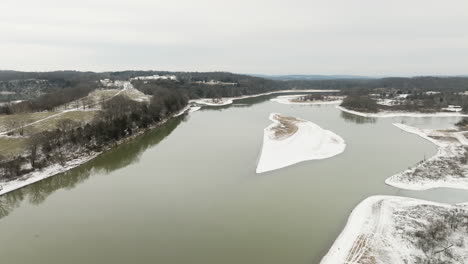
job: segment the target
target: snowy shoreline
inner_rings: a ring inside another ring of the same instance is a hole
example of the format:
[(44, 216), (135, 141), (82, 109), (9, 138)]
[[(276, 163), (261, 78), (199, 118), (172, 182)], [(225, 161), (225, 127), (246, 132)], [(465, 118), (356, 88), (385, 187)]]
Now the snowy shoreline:
[[(467, 249), (466, 243), (459, 238), (464, 236), (464, 230), (460, 228), (453, 228), (453, 224), (449, 223), (450, 216), (459, 217), (466, 217), (468, 212), (463, 206), (444, 204), (410, 198), (391, 196), (371, 196), (360, 203), (354, 208), (344, 228), (327, 253), (321, 260), (320, 264), (353, 263), (414, 263), (421, 258), (426, 258), (427, 252), (438, 250), (446, 246), (441, 242), (450, 241), (460, 241), (451, 248), (451, 253), (464, 262), (467, 257), (465, 253)], [(432, 239), (425, 235), (429, 229), (437, 225), (447, 232), (444, 240), (437, 242), (429, 249), (420, 247)], [(440, 253), (437, 257), (444, 258), (450, 258)]]
[(0, 196), (15, 190), (48, 178), (75, 168), (92, 160), (99, 156), (99, 155), (135, 138), (162, 125), (171, 119), (179, 116), (185, 113), (190, 113), (199, 109), (199, 108), (188, 105), (185, 108), (172, 116), (158, 123), (153, 125), (146, 129), (143, 129), (133, 135), (124, 138), (112, 145), (106, 146), (104, 150), (100, 152), (93, 152), (82, 154), (77, 158), (65, 162), (64, 166), (57, 164), (50, 165), (40, 170), (38, 170), (25, 174), (14, 180), (8, 181), (0, 181)]
[(305, 94), (302, 94), (298, 95), (291, 95), (279, 96), (269, 100), (283, 104), (298, 105), (327, 105), (338, 104), (342, 103), (342, 99), (332, 100), (329, 101), (321, 100), (298, 102), (293, 101), (291, 100), (296, 99), (302, 96), (305, 96)]
[(371, 113), (367, 113), (351, 110), (341, 106), (337, 106), (338, 109), (344, 112), (364, 117), (378, 118), (401, 117), (468, 117), (468, 114), (462, 114), (458, 112), (445, 112), (427, 113), (405, 112), (385, 112)]
[[(468, 189), (468, 177), (461, 177), (453, 172), (453, 168), (458, 169), (466, 175), (468, 171), (464, 169), (465, 165), (457, 162), (460, 158), (464, 157), (467, 140), (461, 132), (446, 132), (429, 129), (421, 129), (403, 124), (395, 123), (394, 125), (403, 131), (417, 135), (431, 142), (436, 145), (438, 149), (436, 154), (430, 158), (409, 169), (394, 175), (386, 179), (385, 183), (391, 186), (403, 189), (412, 190), (426, 190), (436, 188), (445, 188)], [(453, 163), (446, 163), (450, 161)]]
[[(346, 145), (342, 138), (329, 130), (325, 130), (310, 121), (296, 118), (286, 117), (275, 113), (271, 113), (269, 118), (273, 123), (264, 129), (264, 133), (263, 144), (259, 160), (256, 169), (256, 173), (261, 173), (278, 169), (292, 165), (303, 161), (330, 158), (343, 152)], [(276, 138), (275, 133), (276, 129), (284, 127), (280, 120), (282, 118), (287, 118), (291, 125), (296, 126), (296, 130), (291, 134), (286, 137), (280, 138)]]
[(327, 90), (307, 89), (304, 89), (300, 90), (283, 90), (275, 91), (264, 93), (259, 94), (249, 95), (234, 97), (228, 97), (220, 98), (219, 101), (215, 102), (212, 98), (207, 98), (193, 99), (188, 102), (192, 103), (209, 106), (223, 106), (231, 104), (236, 100), (251, 98), (268, 95), (279, 93), (285, 93), (300, 92), (298, 93), (307, 92), (311, 93), (316, 92), (323, 92), (325, 93), (340, 92), (340, 90)]
[(34, 171), (24, 175), (17, 179), (5, 182), (0, 182), (0, 196), (15, 190), (37, 182), (58, 174), (65, 172), (88, 162), (100, 155), (103, 152), (92, 152), (89, 154), (81, 155), (81, 157), (67, 161), (64, 166), (58, 164), (54, 164), (38, 171)]

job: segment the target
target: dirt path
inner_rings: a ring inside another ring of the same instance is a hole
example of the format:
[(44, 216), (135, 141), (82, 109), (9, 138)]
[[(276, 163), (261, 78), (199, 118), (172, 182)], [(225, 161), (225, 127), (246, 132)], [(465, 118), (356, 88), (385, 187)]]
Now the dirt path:
[(369, 226), (373, 226), (373, 230), (369, 230), (364, 234), (360, 235), (354, 243), (346, 258), (344, 263), (351, 264), (356, 264), (360, 263), (359, 261), (365, 257), (366, 253), (369, 253), (371, 249), (370, 244), (372, 240), (377, 239), (381, 236), (383, 228), (383, 218), (381, 217), (382, 213), (382, 200), (378, 204), (374, 205), (372, 209), (372, 214), (376, 217), (372, 217), (376, 223), (377, 224), (368, 224)]

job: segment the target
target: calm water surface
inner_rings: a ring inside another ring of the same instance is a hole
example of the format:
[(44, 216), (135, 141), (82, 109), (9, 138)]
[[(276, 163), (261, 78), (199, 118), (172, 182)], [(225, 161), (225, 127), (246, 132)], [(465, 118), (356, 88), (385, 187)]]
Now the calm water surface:
[[(393, 126), (392, 122), (402, 122), (420, 127), (442, 128), (452, 126), (459, 118), (390, 118), (376, 119), (362, 118), (340, 112), (333, 106), (291, 106), (268, 101), (266, 97), (238, 101), (232, 106), (221, 108), (206, 108), (192, 114), (172, 120), (159, 129), (117, 148), (78, 168), (0, 197), (0, 263), (16, 264), (32, 262), (53, 264), (74, 263), (148, 263), (174, 264), (191, 263), (201, 264), (318, 263), (341, 231), (351, 210), (366, 197), (378, 194), (406, 196), (451, 203), (468, 201), (468, 191), (442, 189), (418, 192), (400, 190), (383, 184), (386, 178), (434, 154), (436, 150), (432, 144), (414, 135), (406, 133)], [(348, 144), (345, 153), (329, 159), (305, 162), (269, 173), (255, 174), (255, 168), (260, 153), (264, 128), (271, 123), (267, 118), (272, 111), (307, 119), (342, 136)]]

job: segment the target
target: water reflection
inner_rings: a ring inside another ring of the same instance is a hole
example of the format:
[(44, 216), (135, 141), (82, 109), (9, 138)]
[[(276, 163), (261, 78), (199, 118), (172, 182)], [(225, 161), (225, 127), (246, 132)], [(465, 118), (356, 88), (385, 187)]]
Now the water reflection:
[(89, 178), (90, 176), (98, 173), (107, 174), (119, 169), (127, 166), (138, 161), (142, 153), (147, 149), (159, 143), (173, 132), (178, 125), (183, 121), (187, 121), (188, 116), (184, 115), (171, 120), (154, 130), (119, 146), (99, 156), (95, 159), (83, 165), (66, 172), (14, 191), (0, 196), (0, 219), (6, 216), (19, 206), (23, 200), (27, 199), (32, 204), (37, 205), (45, 201), (47, 197), (56, 191), (62, 189), (72, 189)]
[(341, 116), (345, 121), (354, 123), (358, 124), (362, 124), (375, 123), (377, 120), (377, 118), (371, 117), (365, 117), (341, 111)]

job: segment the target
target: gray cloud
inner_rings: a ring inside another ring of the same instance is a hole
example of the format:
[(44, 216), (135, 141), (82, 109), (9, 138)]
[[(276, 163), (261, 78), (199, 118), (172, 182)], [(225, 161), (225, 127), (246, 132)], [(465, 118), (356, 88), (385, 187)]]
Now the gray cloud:
[(131, 69), (192, 70), (202, 71), (219, 70), (247, 73), (287, 74), (292, 73), (317, 74), (406, 75), (439, 74), (468, 74), (468, 1), (460, 0), (398, 0), (386, 1), (382, 0), (274, 1), (261, 0), (253, 1), (239, 0), (235, 1), (187, 0), (158, 1), (142, 0), (131, 1), (105, 0), (97, 1), (17, 0), (6, 0), (2, 5), (2, 15), (0, 19), (0, 69), (35, 70), (75, 69), (97, 71)]

